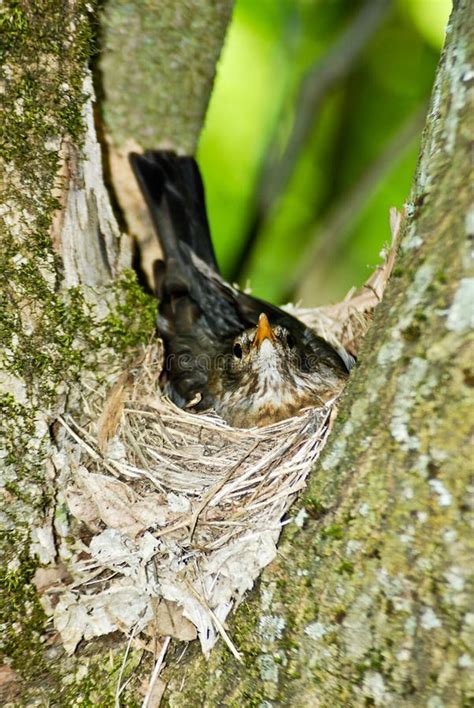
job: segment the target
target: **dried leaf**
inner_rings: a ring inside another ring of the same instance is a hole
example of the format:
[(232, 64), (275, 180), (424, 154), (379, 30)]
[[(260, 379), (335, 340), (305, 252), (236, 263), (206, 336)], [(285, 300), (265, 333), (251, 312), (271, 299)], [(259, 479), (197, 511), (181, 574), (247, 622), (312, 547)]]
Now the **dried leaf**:
[(152, 605), (154, 612), (154, 617), (146, 629), (147, 634), (153, 637), (158, 636), (170, 636), (182, 641), (191, 641), (197, 638), (197, 631), (195, 626), (189, 620), (184, 617), (182, 608), (174, 602), (153, 598)]
[(4, 663), (0, 668), (0, 701), (1, 705), (6, 705), (9, 703), (14, 701), (17, 697), (21, 687), (21, 677), (11, 667)]
[[(159, 708), (165, 689), (166, 691), (167, 683), (160, 678), (157, 678), (155, 682), (151, 692), (148, 697), (147, 702), (147, 708)], [(150, 679), (146, 679), (141, 683), (140, 691), (144, 697), (147, 694), (150, 682)]]
[(74, 652), (77, 645), (83, 637), (85, 629), (88, 623), (88, 619), (87, 610), (76, 596), (71, 592), (65, 592), (62, 596), (55, 609), (54, 614), (54, 625), (56, 629), (60, 634), (65, 651), (71, 656)]
[(39, 558), (40, 563), (47, 565), (53, 562), (57, 554), (52, 525), (52, 520), (49, 519), (42, 527), (34, 527), (31, 532), (32, 542), (30, 546), (30, 552)]
[(78, 644), (83, 638), (88, 640), (94, 637), (110, 633), (119, 629), (128, 633), (132, 628), (138, 625), (137, 632), (149, 623), (152, 615), (147, 595), (129, 581), (119, 583), (114, 583), (109, 589), (94, 595), (87, 595), (77, 596), (70, 592), (65, 592), (54, 610), (54, 626), (61, 636), (62, 642), (66, 651), (69, 655), (73, 654)]
[(66, 498), (70, 509), (74, 516), (89, 524), (96, 524), (99, 519), (109, 527), (120, 530), (133, 538), (151, 525), (165, 525), (169, 516), (166, 510), (162, 505), (160, 497), (153, 493), (144, 498), (139, 498), (130, 486), (112, 477), (88, 472), (85, 467), (79, 467), (74, 478), (75, 486), (70, 486), (66, 491)]
[(43, 593), (53, 588), (59, 589), (65, 585), (63, 584), (70, 581), (71, 577), (63, 563), (52, 567), (44, 568), (39, 568), (36, 570), (32, 580), (33, 585), (35, 586), (38, 593)]

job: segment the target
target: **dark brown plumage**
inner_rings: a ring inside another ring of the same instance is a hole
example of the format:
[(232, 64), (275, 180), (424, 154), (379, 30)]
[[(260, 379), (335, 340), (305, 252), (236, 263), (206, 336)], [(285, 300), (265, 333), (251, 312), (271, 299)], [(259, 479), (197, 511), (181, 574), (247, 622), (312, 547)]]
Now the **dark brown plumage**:
[(213, 409), (231, 424), (240, 427), (268, 424), (296, 414), (304, 407), (321, 404), (340, 390), (348, 375), (353, 359), (345, 352), (336, 350), (297, 319), (273, 305), (235, 289), (220, 277), (209, 231), (202, 182), (196, 162), (191, 157), (179, 157), (170, 152), (150, 151), (144, 155), (132, 154), (129, 158), (146, 201), (162, 247), (164, 261), (156, 261), (154, 269), (156, 293), (160, 301), (157, 329), (165, 344), (165, 361), (163, 375), (165, 391), (176, 404), (182, 407), (190, 405), (197, 411)]

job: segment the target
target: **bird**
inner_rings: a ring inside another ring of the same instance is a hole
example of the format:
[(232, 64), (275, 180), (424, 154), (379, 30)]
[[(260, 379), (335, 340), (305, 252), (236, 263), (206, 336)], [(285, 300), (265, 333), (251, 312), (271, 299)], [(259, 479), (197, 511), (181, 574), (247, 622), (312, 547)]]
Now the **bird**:
[(197, 413), (212, 410), (233, 427), (246, 428), (266, 426), (296, 415), (308, 407), (319, 407), (339, 393), (345, 384), (354, 361), (344, 349), (337, 350), (298, 319), (278, 307), (251, 295), (226, 282), (219, 271), (208, 222), (203, 181), (195, 158), (164, 150), (147, 150), (143, 154), (130, 153), (129, 160), (148, 209), (161, 246), (163, 258), (153, 263), (154, 290), (158, 299), (157, 332), (164, 344), (164, 362), (160, 381), (164, 393), (178, 406)]

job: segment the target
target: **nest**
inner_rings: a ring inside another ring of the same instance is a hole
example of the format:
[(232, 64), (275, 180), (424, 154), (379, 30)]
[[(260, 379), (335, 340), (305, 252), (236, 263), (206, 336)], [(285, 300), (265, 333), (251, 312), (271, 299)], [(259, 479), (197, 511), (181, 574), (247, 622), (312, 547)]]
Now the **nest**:
[[(225, 628), (226, 617), (250, 589), (264, 566), (273, 560), (282, 526), (292, 520), (285, 516), (325, 445), (334, 416), (336, 401), (330, 401), (322, 408), (307, 409), (298, 416), (264, 428), (235, 429), (212, 413), (198, 414), (175, 407), (160, 391), (158, 382), (162, 361), (161, 341), (146, 346), (132, 366), (120, 374), (105, 399), (95, 399), (80, 422), (69, 415), (62, 416), (57, 468), (61, 467), (60, 497), (83, 530), (68, 558), (71, 577), (65, 582), (55, 608), (49, 607), (66, 650), (72, 654), (79, 641), (120, 630), (141, 647), (154, 650), (156, 636), (171, 636), (186, 640), (198, 638), (206, 655), (220, 635), (237, 657), (238, 652)], [(360, 292), (350, 294), (340, 305), (312, 310), (290, 310), (324, 337), (356, 353), (370, 321), (373, 309), (380, 299), (393, 261), (393, 249), (384, 266), (378, 269)]]

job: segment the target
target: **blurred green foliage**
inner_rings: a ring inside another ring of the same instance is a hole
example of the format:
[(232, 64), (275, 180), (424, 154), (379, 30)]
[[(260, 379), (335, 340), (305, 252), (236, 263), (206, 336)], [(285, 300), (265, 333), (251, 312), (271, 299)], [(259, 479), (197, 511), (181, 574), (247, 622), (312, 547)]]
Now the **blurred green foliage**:
[[(289, 185), (259, 231), (251, 253), (239, 277), (241, 286), (250, 281), (253, 293), (278, 303), (289, 296), (297, 298), (303, 294), (305, 306), (337, 300), (351, 287), (361, 285), (379, 261), (379, 251), (390, 239), (388, 213), (390, 205), (401, 207), (408, 196), (417, 158), (422, 120), (429, 98), (451, 5), (450, 0), (393, 0), (386, 16), (347, 76), (328, 92), (311, 135), (300, 154)], [(230, 277), (253, 219), (254, 195), (270, 141), (276, 138), (282, 150), (292, 130), (299, 87), (307, 70), (325, 57), (332, 44), (351, 23), (364, 2), (351, 0), (237, 0), (197, 156), (204, 174), (212, 232), (223, 274)], [(301, 263), (309, 246), (324, 238), (336, 238), (327, 228), (341, 212), (354, 190), (361, 191), (347, 222), (336, 233), (338, 243), (329, 244), (315, 264)], [(407, 133), (406, 126), (417, 115), (421, 117)], [(400, 138), (395, 152), (386, 148)]]

